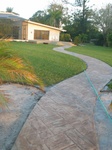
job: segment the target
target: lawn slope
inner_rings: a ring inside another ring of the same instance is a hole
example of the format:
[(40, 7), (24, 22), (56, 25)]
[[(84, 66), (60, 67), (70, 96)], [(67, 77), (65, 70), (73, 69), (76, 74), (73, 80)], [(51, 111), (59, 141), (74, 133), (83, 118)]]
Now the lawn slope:
[(32, 66), (33, 66), (36, 73), (43, 81), (46, 86), (49, 86), (57, 83), (61, 81), (77, 74), (83, 71), (83, 67), (86, 68), (86, 64), (81, 60), (78, 58), (65, 54), (60, 53), (52, 50), (54, 49), (52, 48), (56, 47), (56, 45), (46, 44), (37, 44), (18, 42), (12, 42), (11, 45), (11, 50), (12, 50), (18, 54), (20, 56), (25, 59), (29, 61)]
[(75, 52), (81, 54), (82, 54), (96, 58), (105, 62), (111, 66), (112, 66), (112, 48), (98, 46), (87, 44), (89, 45), (81, 46), (75, 46), (68, 49), (70, 51)]

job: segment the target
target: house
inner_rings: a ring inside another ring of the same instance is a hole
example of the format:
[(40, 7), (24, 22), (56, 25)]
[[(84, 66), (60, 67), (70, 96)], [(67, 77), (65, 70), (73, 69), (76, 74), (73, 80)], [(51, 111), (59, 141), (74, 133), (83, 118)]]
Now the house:
[(5, 12), (0, 12), (0, 18), (10, 19), (13, 20), (14, 24), (13, 22), (13, 38), (23, 40), (44, 40), (55, 41), (59, 41), (60, 32), (63, 31), (62, 29), (47, 25), (39, 23), (24, 19), (13, 13)]
[(25, 20), (23, 21), (21, 21), (15, 22), (15, 26), (18, 26), (19, 32), (19, 37), (17, 38), (24, 40), (44, 40), (55, 41), (59, 41), (60, 32), (63, 30), (61, 29), (47, 25), (39, 23), (33, 22), (34, 21)]

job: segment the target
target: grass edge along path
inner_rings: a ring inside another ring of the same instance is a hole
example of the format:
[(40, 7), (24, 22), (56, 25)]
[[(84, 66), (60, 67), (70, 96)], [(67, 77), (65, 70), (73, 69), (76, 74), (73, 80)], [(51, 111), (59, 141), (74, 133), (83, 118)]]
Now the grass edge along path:
[[(81, 54), (95, 58), (100, 60), (106, 63), (112, 67), (112, 48), (108, 47), (96, 46), (91, 44), (87, 44), (83, 46), (76, 46), (66, 49), (67, 51), (71, 51), (76, 53)], [(111, 82), (110, 87), (112, 90), (112, 84)]]
[(78, 74), (82, 72), (85, 68), (86, 70), (86, 66), (85, 62), (80, 59), (76, 57), (61, 53), (54, 51), (53, 50), (54, 47), (56, 47), (56, 45), (48, 44), (36, 44), (20, 42), (11, 42), (11, 50), (15, 52), (21, 57), (27, 60), (33, 67), (37, 76), (42, 79), (43, 83), (44, 81), (45, 86), (50, 86), (60, 82), (68, 78)]
[(71, 51), (76, 53), (86, 55), (100, 60), (106, 63), (111, 66), (112, 66), (112, 48), (108, 47), (96, 46), (91, 44), (87, 44), (83, 46), (74, 46), (65, 50), (70, 51)]

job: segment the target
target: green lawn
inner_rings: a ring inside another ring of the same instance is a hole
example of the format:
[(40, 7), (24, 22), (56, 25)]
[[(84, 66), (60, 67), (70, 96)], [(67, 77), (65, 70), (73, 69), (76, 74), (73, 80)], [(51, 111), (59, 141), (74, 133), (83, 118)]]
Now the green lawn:
[[(77, 53), (86, 55), (96, 58), (105, 62), (111, 66), (112, 66), (112, 48), (98, 46), (92, 45), (87, 44), (89, 45), (81, 46), (75, 46), (68, 49), (69, 51), (76, 52)], [(112, 81), (109, 85), (109, 89), (110, 87), (112, 90)]]
[(98, 46), (92, 45), (87, 44), (89, 45), (81, 46), (75, 46), (68, 49), (69, 51), (76, 52), (77, 53), (86, 55), (96, 58), (105, 62), (111, 66), (112, 66), (112, 48)]
[(86, 64), (81, 60), (72, 56), (66, 55), (68, 54), (64, 54), (51, 50), (57, 45), (45, 44), (37, 44), (18, 42), (12, 42), (11, 45), (11, 50), (12, 50), (17, 53), (17, 54), (23, 58), (24, 58), (30, 62), (30, 63), (34, 68), (36, 75), (42, 79), (46, 87), (57, 83), (61, 81), (79, 73), (83, 71), (82, 66), (84, 66), (84, 70), (86, 68)]

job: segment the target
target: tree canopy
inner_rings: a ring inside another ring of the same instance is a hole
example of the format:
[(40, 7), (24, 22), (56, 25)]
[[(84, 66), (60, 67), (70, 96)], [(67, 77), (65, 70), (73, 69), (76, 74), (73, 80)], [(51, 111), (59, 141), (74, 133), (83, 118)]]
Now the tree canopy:
[(112, 4), (107, 4), (105, 7), (95, 11), (94, 14), (94, 22), (97, 28), (102, 32), (104, 40), (104, 45), (105, 45), (109, 44), (107, 42), (107, 38), (109, 33), (112, 32)]
[(11, 7), (7, 7), (6, 10), (6, 12), (13, 12), (13, 8)]
[(49, 9), (43, 10), (39, 10), (29, 19), (32, 21), (38, 22), (50, 25), (56, 27), (60, 27), (62, 23), (66, 21), (66, 16), (65, 16), (67, 9), (65, 8), (60, 4), (55, 3), (51, 3), (48, 8)]
[[(111, 45), (109, 40), (110, 39), (112, 39), (111, 37), (112, 33), (112, 4), (109, 4), (101, 9), (93, 10), (92, 6), (89, 5), (90, 0), (74, 0), (72, 4), (69, 0), (60, 0), (61, 2), (62, 3), (58, 3), (55, 1), (49, 4), (48, 8), (45, 10), (39, 10), (33, 14), (30, 20), (33, 21), (49, 25), (56, 27), (62, 28), (63, 25), (63, 28), (68, 32), (65, 34), (70, 34), (70, 35), (73, 41), (76, 36), (82, 37), (86, 37), (86, 38), (88, 42), (92, 39), (96, 40), (100, 40), (99, 43), (101, 45), (103, 44), (107, 46)], [(6, 9), (8, 13), (13, 11), (13, 8), (9, 7)], [(70, 8), (66, 6), (68, 6), (68, 4), (72, 6), (72, 11), (70, 11)], [(3, 31), (9, 33), (10, 30), (7, 32), (6, 29)], [(2, 30), (0, 27), (0, 35)]]

